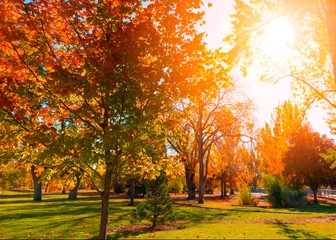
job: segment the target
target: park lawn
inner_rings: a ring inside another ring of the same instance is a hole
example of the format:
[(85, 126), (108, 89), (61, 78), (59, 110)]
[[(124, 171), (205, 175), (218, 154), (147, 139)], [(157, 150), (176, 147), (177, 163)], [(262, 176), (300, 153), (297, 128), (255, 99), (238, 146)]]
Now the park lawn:
[(336, 239), (336, 225), (335, 221), (330, 223), (320, 223), (298, 224), (262, 224), (258, 223), (256, 224), (234, 223), (206, 223), (208, 224), (200, 223), (187, 225), (185, 229), (169, 231), (161, 231), (150, 233), (121, 233), (115, 236), (118, 238), (143, 239), (155, 238), (182, 239), (250, 239)]
[[(43, 202), (33, 202), (31, 196), (6, 199), (0, 199), (0, 239), (27, 238), (31, 239), (36, 238), (50, 239), (51, 238), (81, 239), (86, 238), (93, 238), (98, 235), (100, 215), (100, 199), (97, 197), (79, 196), (78, 201), (71, 201), (67, 200), (67, 195), (56, 194), (54, 195), (43, 195)], [(197, 238), (197, 233), (199, 237), (208, 238), (208, 237), (219, 238), (243, 238), (238, 234), (242, 233), (247, 238), (273, 238), (279, 234), (278, 238), (284, 237), (293, 238), (289, 236), (295, 228), (299, 228), (299, 232), (303, 234), (310, 234), (312, 238), (319, 236), (318, 238), (336, 238), (332, 235), (336, 226), (335, 223), (311, 224), (279, 224), (249, 223), (267, 219), (273, 220), (280, 219), (325, 216), (330, 209), (334, 209), (335, 205), (327, 205), (311, 206), (306, 209), (308, 213), (297, 215), (252, 212), (230, 211), (222, 211), (192, 208), (192, 207), (175, 206), (176, 216), (176, 226), (181, 226), (185, 229), (164, 232), (164, 231), (152, 233), (158, 237), (163, 236), (167, 238)], [(126, 197), (116, 195), (111, 197), (108, 238), (126, 237), (147, 238), (153, 235), (146, 233), (122, 233), (114, 232), (111, 230), (117, 228), (131, 224), (131, 214), (134, 207), (125, 206), (130, 202)], [(320, 235), (316, 235), (318, 231)]]
[[(175, 203), (186, 205), (195, 206), (199, 206), (211, 208), (215, 208), (227, 210), (234, 210), (264, 212), (274, 212), (291, 213), (295, 212), (302, 213), (309, 213), (316, 214), (320, 213), (332, 215), (335, 215), (336, 211), (336, 204), (332, 204), (320, 201), (318, 205), (308, 201), (307, 206), (303, 207), (293, 208), (267, 208), (263, 207), (243, 206), (237, 206), (229, 204), (220, 200), (213, 201), (210, 197), (210, 200), (201, 205), (198, 204), (197, 201), (186, 201), (180, 200), (178, 201), (174, 200)], [(237, 204), (238, 201), (235, 201), (232, 203)]]
[(0, 193), (0, 197), (10, 197), (22, 195), (22, 196), (27, 195), (32, 195), (34, 194), (33, 190), (1, 190)]

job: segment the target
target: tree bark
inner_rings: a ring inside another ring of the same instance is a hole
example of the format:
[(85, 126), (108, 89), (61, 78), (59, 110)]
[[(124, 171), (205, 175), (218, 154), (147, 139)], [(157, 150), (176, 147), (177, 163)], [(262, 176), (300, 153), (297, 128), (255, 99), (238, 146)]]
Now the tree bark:
[(317, 190), (313, 190), (314, 199), (314, 203), (318, 203), (317, 196)]
[(108, 149), (106, 152), (105, 150), (106, 162), (106, 169), (104, 183), (104, 189), (101, 196), (102, 202), (101, 215), (100, 228), (99, 235), (99, 239), (106, 239), (107, 237), (108, 216), (109, 206), (109, 199), (111, 186), (112, 178), (112, 166), (110, 156), (110, 152)]
[(195, 174), (193, 170), (188, 168), (185, 166), (186, 181), (188, 193), (188, 197), (187, 200), (192, 200), (196, 199), (196, 191), (195, 178)]
[(199, 119), (199, 128), (197, 136), (198, 153), (199, 171), (199, 198), (198, 202), (199, 204), (203, 204), (204, 202), (205, 184), (204, 160), (203, 145), (202, 133), (203, 133), (201, 128), (202, 118), (202, 114), (201, 112)]
[(82, 174), (81, 172), (77, 172), (76, 175), (76, 180), (77, 182), (75, 188), (74, 188), (71, 190), (69, 192), (68, 200), (77, 200), (77, 196), (79, 187), (80, 186), (81, 178), (81, 174)]
[(32, 166), (31, 167), (31, 172), (33, 177), (34, 187), (34, 199), (32, 200), (37, 201), (41, 201), (42, 199), (42, 185), (40, 181), (41, 176), (37, 176), (35, 172), (35, 168), (36, 169), (34, 165)]
[(221, 199), (225, 199), (224, 198), (226, 195), (226, 184), (225, 177), (226, 179), (226, 174), (224, 171), (221, 176)]
[(135, 181), (132, 177), (130, 185), (130, 204), (129, 202), (128, 206), (134, 206), (135, 190)]

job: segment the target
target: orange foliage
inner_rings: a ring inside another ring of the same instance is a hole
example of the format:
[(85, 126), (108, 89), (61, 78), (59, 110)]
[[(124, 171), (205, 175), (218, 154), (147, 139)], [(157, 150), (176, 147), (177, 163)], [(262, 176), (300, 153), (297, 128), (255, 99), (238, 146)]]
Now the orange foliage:
[(258, 153), (258, 156), (261, 162), (261, 170), (269, 174), (274, 175), (279, 175), (281, 176), (284, 170), (284, 165), (283, 160), (290, 146), (289, 139), (291, 134), (295, 133), (303, 120), (303, 114), (299, 108), (289, 102), (285, 102), (284, 104), (276, 108), (272, 120), (271, 125), (266, 123), (264, 128), (260, 129), (256, 148)]

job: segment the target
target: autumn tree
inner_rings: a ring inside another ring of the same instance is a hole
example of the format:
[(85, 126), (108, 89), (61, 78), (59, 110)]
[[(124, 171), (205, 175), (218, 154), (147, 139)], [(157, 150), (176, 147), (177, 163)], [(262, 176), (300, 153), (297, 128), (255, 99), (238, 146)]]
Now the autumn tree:
[[(251, 157), (250, 159), (250, 154), (248, 150), (245, 145), (246, 145), (245, 141), (249, 142), (252, 138), (252, 136), (248, 130), (248, 125), (252, 125), (251, 116), (247, 114), (233, 124), (235, 125), (228, 130), (230, 131), (224, 130), (221, 137), (214, 145), (212, 161), (211, 166), (211, 172), (220, 180), (221, 196), (222, 200), (226, 196), (227, 190), (230, 185), (231, 190), (237, 189), (240, 184), (245, 180), (247, 180), (246, 176), (254, 173), (248, 165), (254, 165), (255, 163)], [(245, 124), (247, 121), (251, 121), (249, 124)]]
[(204, 203), (205, 183), (208, 173), (209, 160), (211, 159), (212, 149), (216, 142), (220, 140), (221, 137), (231, 133), (231, 129), (234, 128), (236, 122), (239, 122), (248, 112), (250, 105), (248, 101), (242, 102), (234, 102), (230, 101), (230, 92), (233, 88), (221, 88), (216, 94), (213, 98), (205, 95), (201, 96), (197, 99), (192, 107), (193, 111), (189, 120), (192, 127), (195, 138), (199, 171), (199, 203)]
[(281, 105), (275, 108), (273, 115), (269, 124), (265, 123), (264, 127), (260, 129), (257, 141), (256, 142), (256, 147), (257, 157), (259, 158), (261, 171), (271, 175), (277, 175), (281, 176), (284, 170), (284, 166), (283, 159), (288, 150), (289, 146), (288, 141), (291, 135), (297, 131), (298, 125), (299, 127), (304, 119), (304, 112), (296, 105), (288, 101), (286, 101)]
[(27, 169), (27, 166), (14, 160), (6, 163), (0, 164), (0, 188), (3, 189), (8, 189), (29, 188), (31, 185), (32, 181), (30, 171), (30, 169)]
[[(38, 144), (43, 149), (61, 157), (71, 157), (73, 164), (83, 166), (85, 173), (100, 181), (98, 185), (92, 182), (102, 198), (101, 220), (99, 238), (105, 240), (107, 228), (109, 197), (112, 182), (116, 180), (122, 169), (122, 158), (127, 150), (127, 142), (137, 141), (137, 129), (140, 124), (149, 124), (189, 89), (188, 67), (193, 63), (186, 58), (190, 52), (198, 51), (203, 34), (197, 34), (194, 26), (203, 17), (199, 9), (203, 2), (199, 0), (182, 1), (90, 1), (36, 0), (27, 2), (22, 0), (12, 1), (6, 0), (0, 6), (1, 15), (0, 20), (0, 99), (1, 111), (6, 121), (15, 126), (21, 131), (20, 141), (32, 146)], [(63, 124), (67, 124), (77, 131), (73, 136), (69, 134), (58, 134)]]
[(197, 156), (197, 149), (192, 127), (188, 121), (188, 117), (187, 106), (182, 102), (176, 110), (172, 112), (170, 119), (170, 125), (174, 126), (168, 134), (169, 137), (167, 139), (172, 150), (176, 153), (175, 157), (177, 161), (181, 162), (184, 166), (184, 175), (185, 175), (188, 194), (187, 200), (192, 200), (196, 199), (196, 174), (198, 161)]
[(334, 142), (325, 135), (321, 135), (313, 130), (309, 125), (303, 125), (298, 128), (298, 131), (292, 133), (289, 140), (290, 146), (282, 162), (285, 164), (284, 175), (290, 184), (291, 187), (295, 189), (299, 189), (306, 185), (310, 187), (314, 195), (314, 202), (317, 202), (317, 190), (323, 185), (329, 185), (330, 181), (329, 177), (331, 171), (330, 166), (320, 154), (326, 154), (329, 149), (334, 147)]

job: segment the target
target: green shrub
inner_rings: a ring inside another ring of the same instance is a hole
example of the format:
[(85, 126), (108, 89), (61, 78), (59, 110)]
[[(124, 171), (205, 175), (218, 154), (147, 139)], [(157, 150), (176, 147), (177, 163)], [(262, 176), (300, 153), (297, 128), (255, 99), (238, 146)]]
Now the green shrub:
[(238, 194), (239, 204), (242, 205), (248, 205), (257, 206), (258, 204), (258, 200), (253, 197), (249, 188), (245, 187), (239, 190), (239, 196)]
[(185, 177), (175, 177), (177, 178), (172, 178), (168, 180), (168, 189), (170, 193), (182, 193), (186, 187), (186, 184)]
[(167, 178), (166, 174), (162, 173), (156, 180), (147, 182), (147, 192), (145, 196), (145, 201), (140, 203), (137, 207), (133, 213), (133, 219), (136, 220), (140, 220), (140, 221), (144, 219), (148, 220), (152, 223), (152, 227), (154, 227), (158, 224), (162, 224), (168, 221), (174, 221), (174, 216), (172, 203), (168, 195)]
[(287, 186), (282, 178), (278, 176), (270, 176), (266, 175), (263, 180), (264, 180), (264, 187), (267, 194), (268, 192), (268, 200), (273, 207), (299, 207), (305, 205), (304, 194), (302, 191), (296, 191), (292, 190)]

